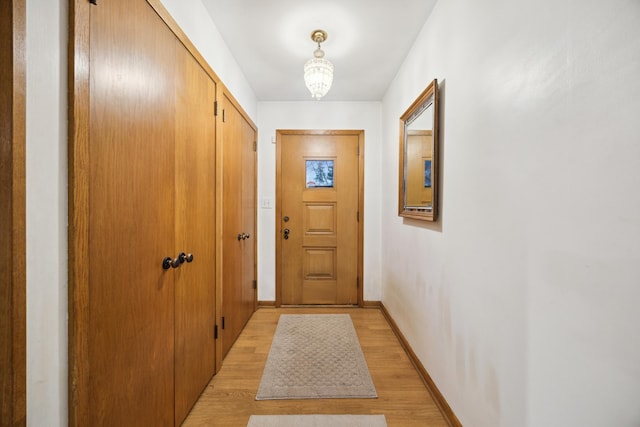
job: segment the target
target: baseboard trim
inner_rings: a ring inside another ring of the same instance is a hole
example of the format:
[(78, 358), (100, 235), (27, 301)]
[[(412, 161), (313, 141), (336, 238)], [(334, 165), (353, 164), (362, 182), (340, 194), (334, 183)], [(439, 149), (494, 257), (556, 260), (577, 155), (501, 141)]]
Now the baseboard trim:
[(437, 387), (428, 372), (422, 364), (384, 305), (380, 301), (379, 307), (408, 356), (420, 375), (421, 378), (442, 414), (445, 419), (451, 427), (462, 427), (462, 425), (449, 405), (446, 400)]
[(260, 299), (257, 303), (257, 308), (263, 308), (267, 307), (271, 308), (276, 306), (276, 305), (275, 301), (260, 301)]
[(381, 301), (363, 301), (362, 306), (364, 308), (381, 308), (382, 304)]

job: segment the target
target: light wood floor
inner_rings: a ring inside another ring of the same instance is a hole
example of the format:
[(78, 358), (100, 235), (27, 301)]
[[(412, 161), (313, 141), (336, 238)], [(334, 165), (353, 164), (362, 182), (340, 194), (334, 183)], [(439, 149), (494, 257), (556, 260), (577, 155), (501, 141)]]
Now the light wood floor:
[[(252, 317), (224, 361), (220, 371), (209, 384), (185, 421), (184, 426), (205, 426), (243, 427), (247, 425), (250, 415), (285, 414), (385, 414), (389, 427), (430, 426), (448, 426), (396, 337), (379, 309), (337, 308), (260, 308)], [(375, 399), (328, 399), (256, 401), (255, 397), (278, 320), (281, 313), (350, 313), (379, 398)]]

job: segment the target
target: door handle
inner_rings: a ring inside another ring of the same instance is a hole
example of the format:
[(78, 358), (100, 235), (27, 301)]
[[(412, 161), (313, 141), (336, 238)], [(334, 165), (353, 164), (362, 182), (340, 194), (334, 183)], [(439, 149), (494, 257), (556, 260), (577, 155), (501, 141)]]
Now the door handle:
[(185, 262), (190, 263), (193, 261), (193, 254), (189, 253), (190, 254), (186, 254), (183, 252), (181, 252), (178, 257), (181, 264)]
[(166, 257), (163, 259), (162, 266), (163, 269), (167, 270), (170, 268), (178, 268), (182, 263), (180, 256), (174, 259), (170, 257)]
[(246, 240), (246, 239), (250, 238), (250, 235), (246, 233), (243, 232), (243, 233), (237, 235), (237, 237), (238, 241), (242, 240)]
[(287, 229), (284, 229), (283, 232), (284, 235), (283, 236), (285, 240), (288, 240), (289, 238), (290, 231), (287, 227)]
[(181, 266), (184, 262), (191, 263), (193, 260), (193, 254), (189, 253), (190, 254), (186, 254), (182, 252), (175, 258), (165, 257), (162, 262), (162, 268), (166, 270), (173, 268), (177, 268)]

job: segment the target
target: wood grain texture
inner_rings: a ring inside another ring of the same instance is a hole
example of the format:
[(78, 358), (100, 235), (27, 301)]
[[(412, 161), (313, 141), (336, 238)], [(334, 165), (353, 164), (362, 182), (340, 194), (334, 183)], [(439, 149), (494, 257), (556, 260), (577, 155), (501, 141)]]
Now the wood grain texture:
[(68, 303), (69, 311), (68, 332), (69, 342), (68, 357), (69, 365), (68, 380), (69, 384), (68, 399), (69, 425), (76, 426), (87, 424), (89, 415), (89, 374), (87, 326), (89, 317), (88, 295), (89, 291), (89, 258), (88, 254), (89, 236), (89, 68), (90, 4), (83, 0), (69, 1), (68, 100), (69, 107), (68, 124), (69, 147), (68, 152), (69, 209), (68, 244), (69, 248), (68, 271)]
[[(249, 123), (224, 93), (221, 113), (224, 117), (222, 137), (222, 242), (223, 246), (221, 255), (222, 281), (222, 300), (220, 328), (222, 343), (222, 358), (226, 355), (255, 309), (256, 299), (256, 291), (252, 288), (255, 277), (255, 217), (256, 213), (255, 176), (256, 159), (253, 147), (255, 132)], [(238, 235), (249, 234), (249, 239), (239, 239)]]
[(89, 425), (174, 425), (174, 270), (162, 270), (162, 259), (167, 256), (175, 257), (174, 167), (175, 145), (175, 51), (178, 44), (173, 35), (145, 1), (113, 0), (91, 8), (89, 171), (89, 234), (88, 357), (90, 369), (89, 382)]
[[(227, 427), (246, 426), (250, 415), (295, 414), (385, 414), (389, 427), (448, 426), (446, 422), (405, 352), (379, 309), (341, 308), (262, 308), (256, 311), (229, 353), (221, 370), (211, 382), (185, 421), (184, 426), (222, 426)], [(255, 397), (279, 317), (282, 313), (295, 314), (346, 313), (350, 314), (379, 397), (378, 399), (337, 399), (256, 401)]]
[(174, 257), (181, 252), (193, 255), (193, 261), (184, 263), (175, 272), (175, 422), (178, 426), (187, 414), (214, 373), (216, 360), (214, 339), (215, 311), (215, 120), (214, 112), (215, 84), (191, 54), (179, 44), (176, 51), (176, 105), (175, 160), (175, 221), (176, 244)]
[[(359, 219), (363, 200), (363, 131), (347, 131), (277, 130), (277, 151), (278, 173), (276, 179), (277, 197), (276, 220), (278, 230), (290, 229), (290, 234), (285, 240), (280, 232), (277, 237), (276, 269), (277, 273), (276, 292), (279, 296), (282, 304), (341, 304), (354, 305), (362, 303), (362, 243), (362, 223)], [(333, 160), (334, 184), (329, 188), (306, 188), (306, 164), (308, 160)], [(283, 221), (285, 216), (289, 218), (288, 222)]]
[(13, 0), (0, 2), (0, 92), (0, 176), (0, 267), (2, 273), (0, 280), (0, 426), (18, 426), (26, 424), (26, 247), (25, 209), (26, 205), (25, 162), (25, 109), (26, 103), (25, 90), (26, 86), (25, 17), (25, 0)]

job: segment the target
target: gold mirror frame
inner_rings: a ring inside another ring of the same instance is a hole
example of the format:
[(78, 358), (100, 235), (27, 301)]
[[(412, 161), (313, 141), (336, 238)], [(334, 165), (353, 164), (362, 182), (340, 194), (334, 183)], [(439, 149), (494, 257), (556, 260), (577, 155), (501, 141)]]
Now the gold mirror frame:
[[(411, 105), (400, 118), (399, 157), (399, 197), (398, 216), (427, 221), (436, 221), (438, 210), (438, 94), (437, 80), (435, 78)], [(432, 123), (432, 129), (421, 129), (421, 125), (411, 125), (427, 121)], [(430, 171), (427, 165), (430, 161)]]

